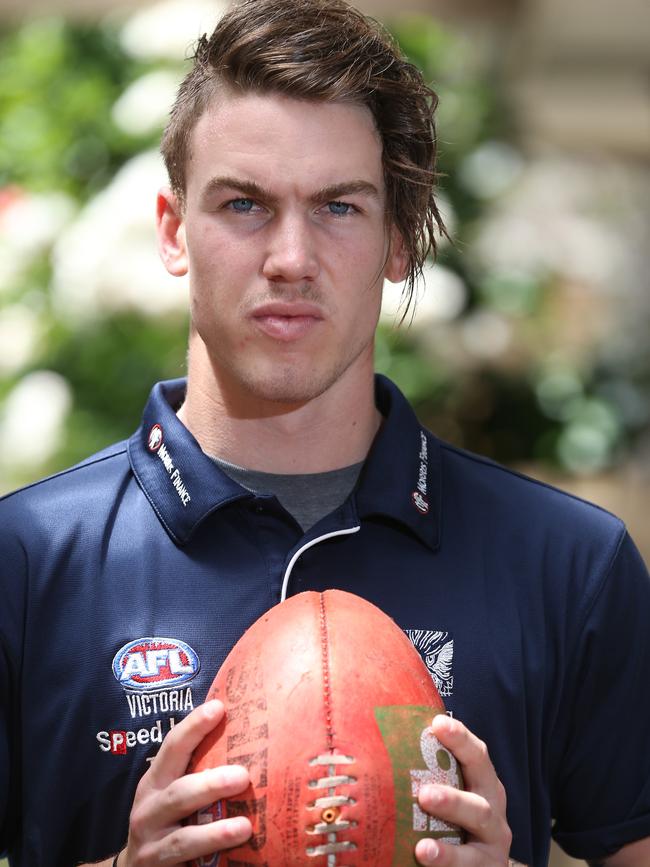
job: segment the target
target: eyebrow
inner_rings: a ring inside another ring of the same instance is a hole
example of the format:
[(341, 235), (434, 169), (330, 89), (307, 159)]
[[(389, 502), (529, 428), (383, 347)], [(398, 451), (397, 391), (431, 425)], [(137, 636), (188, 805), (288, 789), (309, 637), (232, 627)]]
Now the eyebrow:
[(330, 201), (335, 201), (341, 198), (352, 195), (364, 195), (371, 198), (379, 199), (379, 191), (375, 185), (365, 180), (360, 179), (331, 185), (322, 188), (315, 194), (311, 197), (312, 203), (320, 203)]
[[(256, 182), (251, 180), (227, 176), (219, 176), (211, 179), (204, 189), (202, 197), (206, 198), (225, 190), (233, 190), (241, 193), (248, 197), (274, 205), (278, 203), (278, 196)], [(321, 204), (328, 201), (335, 201), (348, 195), (362, 195), (376, 199), (380, 199), (380, 193), (376, 186), (370, 182), (362, 179), (358, 179), (334, 184), (323, 187), (310, 196), (310, 203), (315, 204)]]
[(274, 205), (277, 201), (277, 197), (269, 191), (254, 181), (225, 176), (221, 177), (213, 177), (206, 185), (203, 192), (202, 197), (207, 198), (214, 194), (227, 190), (236, 191), (243, 194), (247, 197), (259, 199)]

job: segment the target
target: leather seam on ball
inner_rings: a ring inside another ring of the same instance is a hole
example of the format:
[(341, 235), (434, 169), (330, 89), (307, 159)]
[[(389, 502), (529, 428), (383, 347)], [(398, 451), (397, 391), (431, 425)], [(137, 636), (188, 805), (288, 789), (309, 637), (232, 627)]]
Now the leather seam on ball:
[(325, 603), (324, 594), (320, 593), (320, 622), (321, 644), (322, 672), (323, 678), (325, 713), (327, 749), (333, 752), (334, 746), (334, 734), (332, 726), (332, 714), (329, 661), (329, 649), (327, 629), (327, 618), (325, 608)]

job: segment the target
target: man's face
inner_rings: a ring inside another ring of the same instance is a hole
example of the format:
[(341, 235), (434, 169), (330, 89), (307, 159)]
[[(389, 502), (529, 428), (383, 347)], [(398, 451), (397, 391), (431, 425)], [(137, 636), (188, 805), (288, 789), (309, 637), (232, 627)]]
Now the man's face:
[(373, 338), (378, 319), (383, 279), (402, 280), (403, 261), (396, 235), (386, 228), (381, 142), (368, 109), (355, 104), (306, 102), (277, 95), (219, 95), (198, 122), (192, 136), (184, 215), (170, 194), (162, 195), (159, 205), (163, 257), (171, 273), (189, 272), (194, 339), (202, 342), (221, 387), (249, 397), (291, 404), (308, 402), (344, 379), (352, 383), (356, 374), (372, 368)]

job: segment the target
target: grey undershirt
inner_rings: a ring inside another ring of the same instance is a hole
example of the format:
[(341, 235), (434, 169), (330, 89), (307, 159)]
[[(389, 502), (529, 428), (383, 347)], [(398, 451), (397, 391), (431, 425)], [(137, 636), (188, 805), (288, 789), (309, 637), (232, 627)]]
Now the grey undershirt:
[(325, 516), (333, 511), (345, 501), (355, 486), (364, 462), (326, 472), (307, 474), (279, 474), (262, 472), (239, 467), (214, 456), (210, 456), (224, 473), (243, 487), (257, 494), (272, 494), (298, 523), (305, 532)]

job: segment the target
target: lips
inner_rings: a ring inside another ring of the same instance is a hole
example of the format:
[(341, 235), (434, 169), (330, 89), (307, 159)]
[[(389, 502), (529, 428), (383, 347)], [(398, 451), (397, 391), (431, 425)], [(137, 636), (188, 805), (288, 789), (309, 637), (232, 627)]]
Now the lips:
[(251, 318), (257, 328), (267, 336), (279, 341), (290, 342), (309, 335), (324, 319), (322, 312), (318, 306), (303, 302), (288, 303), (284, 302), (274, 302), (255, 308), (251, 314)]

